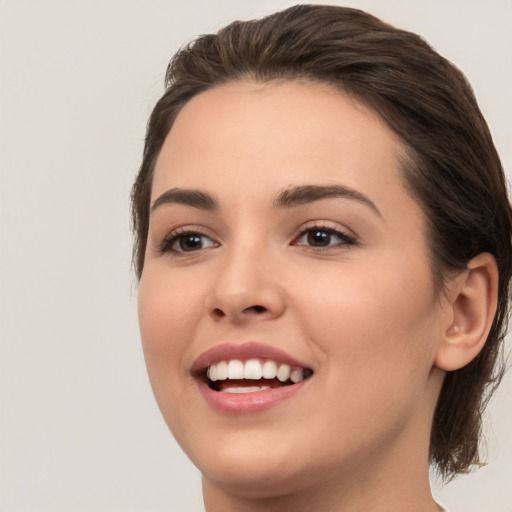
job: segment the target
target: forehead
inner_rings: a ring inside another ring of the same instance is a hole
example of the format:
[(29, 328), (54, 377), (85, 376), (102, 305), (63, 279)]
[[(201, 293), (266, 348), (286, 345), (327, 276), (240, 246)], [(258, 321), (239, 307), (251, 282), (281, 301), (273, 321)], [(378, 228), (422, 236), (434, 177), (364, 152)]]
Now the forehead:
[(355, 100), (327, 85), (285, 81), (262, 83), (245, 81), (225, 84), (209, 90), (195, 97), (187, 103), (179, 114), (163, 146), (156, 165), (153, 187), (153, 199), (167, 189), (177, 187), (213, 186), (218, 190), (235, 193), (234, 184), (243, 183), (240, 188), (248, 192), (262, 189), (262, 181), (271, 183), (274, 189), (318, 181), (331, 184), (339, 183), (366, 193), (371, 191), (376, 201), (391, 189), (405, 193), (401, 180), (400, 162), (405, 154), (404, 146), (378, 115)]

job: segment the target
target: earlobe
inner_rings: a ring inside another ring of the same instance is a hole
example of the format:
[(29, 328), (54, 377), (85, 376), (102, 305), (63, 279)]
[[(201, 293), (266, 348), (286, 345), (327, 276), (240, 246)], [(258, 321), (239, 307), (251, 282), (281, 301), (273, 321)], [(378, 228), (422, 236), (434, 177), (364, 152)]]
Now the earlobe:
[(463, 367), (475, 358), (484, 345), (493, 322), (497, 307), (498, 271), (494, 257), (488, 253), (482, 253), (471, 260), (468, 264), (466, 269), (449, 284), (451, 301), (451, 316), (449, 324), (445, 326), (441, 341), (436, 356), (435, 365), (439, 368), (446, 371), (452, 371)]

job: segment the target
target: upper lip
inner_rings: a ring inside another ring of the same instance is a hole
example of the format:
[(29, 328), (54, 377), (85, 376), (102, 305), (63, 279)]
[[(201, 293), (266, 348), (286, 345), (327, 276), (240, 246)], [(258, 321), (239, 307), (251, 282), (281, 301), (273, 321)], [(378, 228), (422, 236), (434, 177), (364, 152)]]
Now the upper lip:
[(193, 375), (198, 375), (204, 372), (211, 364), (236, 359), (244, 361), (251, 359), (273, 360), (278, 363), (285, 364), (295, 367), (309, 368), (308, 365), (293, 357), (282, 350), (270, 345), (254, 341), (250, 341), (239, 344), (237, 343), (226, 343), (211, 348), (202, 353), (195, 361), (190, 370)]

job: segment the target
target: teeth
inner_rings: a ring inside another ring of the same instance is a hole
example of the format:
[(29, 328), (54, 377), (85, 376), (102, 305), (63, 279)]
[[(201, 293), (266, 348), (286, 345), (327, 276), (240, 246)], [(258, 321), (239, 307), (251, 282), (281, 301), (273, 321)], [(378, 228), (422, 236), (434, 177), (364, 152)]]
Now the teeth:
[(290, 380), (294, 383), (298, 383), (304, 380), (304, 370), (301, 368), (296, 368), (291, 371), (290, 376)]
[(226, 361), (221, 361), (215, 365), (213, 365), (217, 367), (217, 379), (220, 380), (225, 380), (227, 379), (229, 374), (228, 369), (228, 365)]
[(222, 392), (231, 393), (249, 393), (272, 389), (268, 386), (251, 386), (249, 387), (227, 387), (222, 390)]
[[(269, 360), (263, 362), (257, 359), (250, 359), (244, 363), (235, 359), (236, 360), (223, 361), (210, 365), (207, 370), (207, 377), (212, 381), (236, 380), (247, 379), (253, 380), (266, 379), (273, 379), (277, 378), (281, 383), (290, 380), (294, 383), (298, 383), (304, 380), (306, 371), (310, 375), (311, 371), (303, 368), (297, 367), (292, 368), (287, 364), (278, 365), (275, 361)], [(230, 393), (235, 391), (226, 391)], [(244, 388), (235, 388), (238, 389), (246, 389)], [(228, 390), (233, 388), (227, 388)]]
[(285, 364), (284, 364), (279, 367), (279, 368), (277, 372), (277, 377), (279, 381), (284, 382), (290, 378), (290, 372), (291, 370), (289, 365)]
[(255, 359), (251, 359), (245, 363), (244, 374), (244, 379), (249, 379), (258, 380), (262, 378), (263, 371), (262, 370), (262, 366), (259, 360)]
[[(239, 360), (230, 360), (227, 365), (228, 373), (228, 378), (231, 380), (244, 379), (244, 364)], [(216, 365), (211, 365), (214, 366)]]
[(217, 365), (213, 365), (208, 368), (208, 376), (210, 380), (215, 381), (217, 380)]
[(276, 378), (277, 374), (277, 364), (273, 361), (268, 361), (264, 362), (262, 371), (264, 379), (272, 379)]

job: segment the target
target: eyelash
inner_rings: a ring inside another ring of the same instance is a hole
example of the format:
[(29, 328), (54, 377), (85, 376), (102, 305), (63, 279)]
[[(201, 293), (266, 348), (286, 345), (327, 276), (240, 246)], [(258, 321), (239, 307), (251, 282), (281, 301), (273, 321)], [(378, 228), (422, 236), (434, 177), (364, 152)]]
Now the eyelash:
[[(299, 246), (303, 246), (318, 250), (327, 250), (339, 247), (346, 247), (353, 246), (357, 244), (356, 238), (330, 226), (320, 225), (312, 225), (300, 231), (298, 235), (293, 239), (292, 245)], [(175, 255), (182, 255), (196, 253), (202, 250), (217, 247), (219, 244), (206, 234), (196, 229), (182, 228), (171, 233), (163, 239), (159, 247), (160, 254), (171, 253)], [(309, 234), (314, 232), (328, 235), (329, 237), (336, 236), (341, 241), (333, 245), (321, 246), (307, 245), (303, 243), (299, 243), (300, 239)], [(176, 249), (174, 246), (186, 237), (193, 237), (210, 239), (211, 243), (210, 247), (202, 247), (198, 249), (185, 250), (181, 249)]]
[[(339, 247), (347, 247), (356, 245), (357, 241), (355, 237), (351, 236), (340, 230), (329, 226), (321, 225), (311, 225), (302, 230), (294, 240), (293, 245), (303, 245), (310, 248), (318, 250), (328, 250)], [(333, 245), (323, 246), (314, 246), (312, 245), (308, 246), (298, 243), (300, 239), (309, 234), (314, 232), (326, 234), (330, 236), (335, 236), (339, 238), (340, 242)]]
[(197, 250), (192, 250), (188, 251), (184, 250), (178, 250), (172, 246), (176, 244), (181, 240), (188, 236), (189, 237), (195, 236), (196, 237), (206, 238), (212, 241), (212, 246), (218, 246), (219, 244), (213, 241), (210, 236), (196, 229), (183, 228), (178, 230), (174, 231), (164, 238), (161, 243), (159, 249), (160, 253), (172, 253), (176, 255), (183, 255), (189, 253), (194, 253), (199, 251)]

